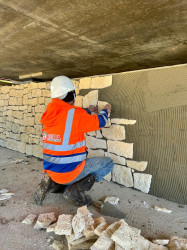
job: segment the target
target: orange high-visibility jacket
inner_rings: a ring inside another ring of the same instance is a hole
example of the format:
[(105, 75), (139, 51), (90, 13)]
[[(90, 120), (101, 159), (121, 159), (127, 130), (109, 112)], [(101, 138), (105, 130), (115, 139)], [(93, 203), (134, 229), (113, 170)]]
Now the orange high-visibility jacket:
[(41, 119), (41, 123), (43, 124), (43, 155), (44, 171), (48, 173), (52, 180), (57, 183), (64, 184), (68, 183), (74, 180), (83, 170), (85, 165), (85, 161), (87, 154), (85, 139), (84, 133), (90, 132), (104, 127), (108, 119), (108, 113), (105, 109), (100, 112), (99, 115), (91, 115), (87, 113), (87, 111), (79, 107), (73, 106), (59, 99), (54, 98), (47, 108)]

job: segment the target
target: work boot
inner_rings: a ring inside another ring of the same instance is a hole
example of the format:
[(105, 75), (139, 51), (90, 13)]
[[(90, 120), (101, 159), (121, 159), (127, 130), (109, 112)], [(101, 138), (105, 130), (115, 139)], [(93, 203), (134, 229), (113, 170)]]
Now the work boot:
[(55, 182), (52, 180), (52, 181), (49, 192), (52, 193), (63, 193), (65, 189), (67, 186), (68, 185), (65, 185), (59, 184)]
[(89, 191), (93, 185), (95, 181), (95, 177), (94, 176), (90, 174), (84, 178), (74, 183), (65, 189), (64, 194), (63, 192), (63, 197), (70, 202), (79, 206), (90, 205), (91, 205), (92, 201), (91, 197), (89, 195), (85, 195), (84, 192), (85, 191)]
[(40, 205), (42, 204), (43, 200), (44, 200), (46, 195), (49, 190), (52, 183), (52, 180), (51, 179), (47, 173), (44, 173), (44, 177), (42, 178), (41, 182), (37, 187), (35, 191), (33, 197), (33, 201), (34, 199), (35, 204)]

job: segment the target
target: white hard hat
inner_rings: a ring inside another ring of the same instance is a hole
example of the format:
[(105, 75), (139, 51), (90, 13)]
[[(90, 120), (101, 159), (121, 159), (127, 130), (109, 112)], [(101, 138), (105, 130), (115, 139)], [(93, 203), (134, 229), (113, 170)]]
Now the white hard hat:
[(58, 76), (56, 77), (52, 80), (50, 88), (51, 90), (51, 98), (58, 98), (62, 99), (66, 97), (67, 93), (76, 89), (72, 81), (72, 80), (65, 76)]

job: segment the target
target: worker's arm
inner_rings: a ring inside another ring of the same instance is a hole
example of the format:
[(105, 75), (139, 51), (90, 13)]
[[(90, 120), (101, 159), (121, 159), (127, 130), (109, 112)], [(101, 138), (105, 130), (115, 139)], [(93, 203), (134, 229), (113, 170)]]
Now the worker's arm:
[(111, 107), (109, 104), (108, 106), (106, 105), (104, 109), (100, 111), (101, 112), (97, 115), (92, 115), (88, 114), (85, 110), (82, 110), (79, 124), (79, 128), (82, 133), (85, 133), (97, 130), (105, 126), (108, 120), (108, 110), (110, 113), (111, 109)]

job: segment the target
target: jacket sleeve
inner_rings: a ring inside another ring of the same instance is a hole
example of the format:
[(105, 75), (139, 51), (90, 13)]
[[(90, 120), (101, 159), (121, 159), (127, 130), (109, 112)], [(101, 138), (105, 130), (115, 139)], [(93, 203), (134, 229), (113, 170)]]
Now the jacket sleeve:
[(87, 113), (88, 112), (82, 109), (79, 125), (80, 126), (79, 128), (81, 132), (85, 133), (97, 130), (105, 126), (108, 120), (108, 113), (106, 109), (101, 110), (99, 114), (97, 115), (91, 115)]

